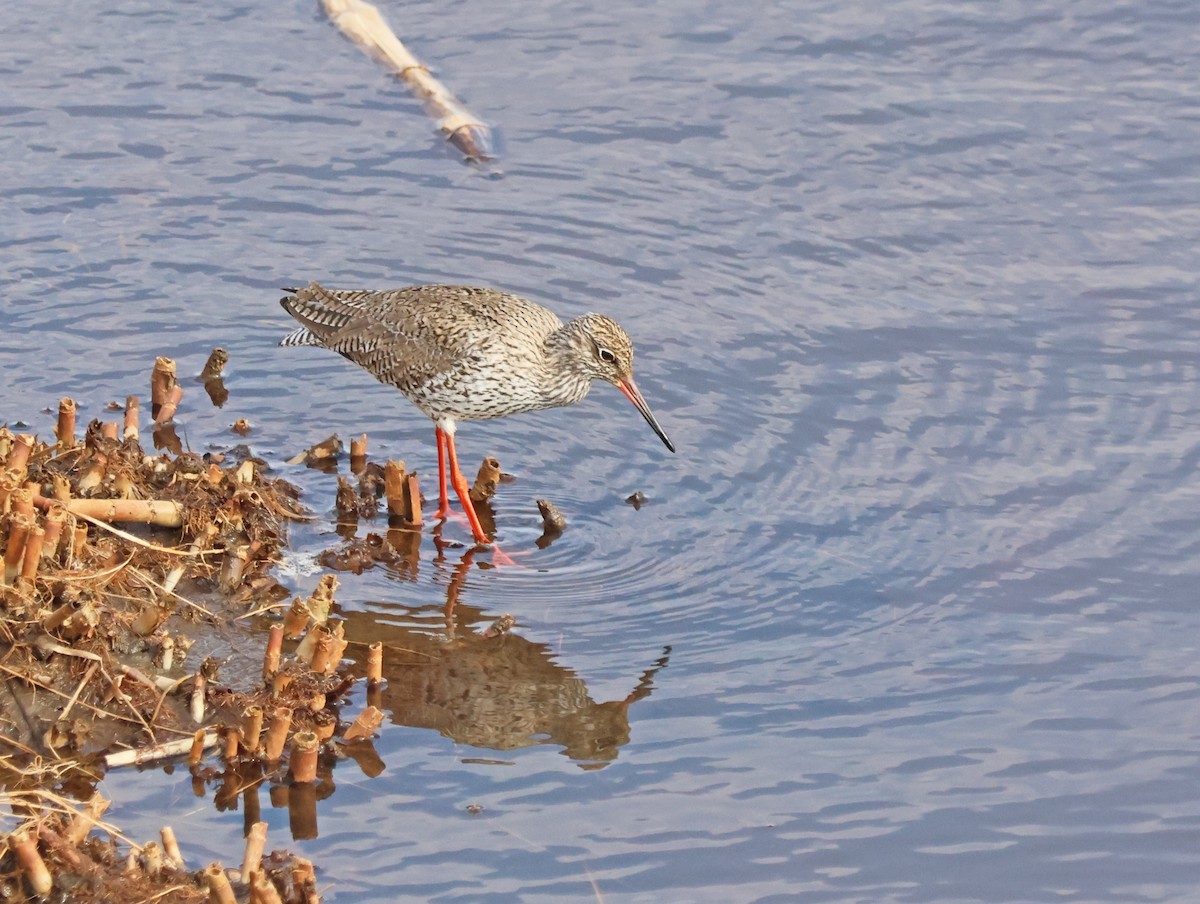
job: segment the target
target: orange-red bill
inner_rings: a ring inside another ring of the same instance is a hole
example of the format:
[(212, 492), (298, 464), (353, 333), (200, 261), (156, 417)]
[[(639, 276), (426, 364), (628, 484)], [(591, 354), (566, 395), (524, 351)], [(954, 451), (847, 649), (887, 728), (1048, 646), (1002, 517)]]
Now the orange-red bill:
[(675, 448), (657, 421), (633, 380), (630, 376), (616, 384), (620, 390), (634, 405), (652, 429), (670, 451), (675, 453)]

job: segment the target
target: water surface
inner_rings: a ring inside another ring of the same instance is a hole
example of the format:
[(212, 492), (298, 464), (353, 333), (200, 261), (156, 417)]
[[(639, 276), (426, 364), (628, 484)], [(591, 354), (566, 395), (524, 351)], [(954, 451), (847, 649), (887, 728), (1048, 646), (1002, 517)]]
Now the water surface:
[[(291, 842), (287, 811), (262, 801), (272, 840), (315, 859), (330, 902), (1190, 901), (1200, 880), (1196, 550), (1200, 547), (1196, 249), (1200, 241), (1200, 9), (1187, 2), (959, 2), (711, 4), (460, 3), (383, 6), (395, 28), (505, 139), (498, 174), (461, 165), (400, 86), (327, 24), (314, 4), (77, 4), (0, 11), (4, 177), (0, 415), (50, 431), (49, 407), (71, 394), (87, 419), (145, 385), (154, 354), (169, 354), (194, 373), (216, 344), (231, 352), (225, 409), (190, 391), (180, 425), (194, 447), (229, 442), (228, 423), (248, 416), (254, 448), (328, 514), (334, 479), (283, 461), (329, 433), (370, 433), (372, 452), (433, 468), (432, 427), (394, 393), (327, 352), (275, 348), (288, 323), (277, 288), (314, 278), (345, 288), (470, 281), (521, 291), (567, 316), (601, 309), (636, 337), (638, 382), (680, 451), (671, 457), (617, 392), (602, 386), (575, 408), (462, 427), (463, 458), (495, 453), (516, 477), (495, 502), (500, 541), (529, 567), (496, 571), (426, 535), (411, 565), (346, 575), (338, 597), (355, 632), (437, 658), (434, 636), (453, 628), (465, 654), (394, 680), (375, 774), (343, 762), (318, 807), (318, 838)], [(107, 778), (114, 822), (143, 840), (171, 821), (191, 864), (236, 860), (244, 816), (194, 798), (187, 775), (125, 772)], [(298, 535), (283, 579), (304, 593), (318, 580), (312, 556), (341, 542), (328, 519)], [(509, 611), (519, 624), (503, 655), (478, 649), (469, 634)], [(540, 550), (535, 497), (552, 498), (571, 522), (561, 539)], [(479, 706), (414, 708), (402, 688), (457, 688)]]

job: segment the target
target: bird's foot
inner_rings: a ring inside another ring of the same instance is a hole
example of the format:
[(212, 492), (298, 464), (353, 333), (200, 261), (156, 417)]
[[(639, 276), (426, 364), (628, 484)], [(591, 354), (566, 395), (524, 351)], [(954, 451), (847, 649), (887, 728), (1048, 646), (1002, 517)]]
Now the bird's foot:
[(491, 542), (488, 547), (491, 553), (491, 565), (496, 568), (507, 567), (514, 567), (524, 569), (529, 567), (517, 561), (513, 556), (519, 556), (523, 557), (529, 555), (531, 551), (526, 551), (515, 553), (511, 556), (500, 548), (498, 544)]

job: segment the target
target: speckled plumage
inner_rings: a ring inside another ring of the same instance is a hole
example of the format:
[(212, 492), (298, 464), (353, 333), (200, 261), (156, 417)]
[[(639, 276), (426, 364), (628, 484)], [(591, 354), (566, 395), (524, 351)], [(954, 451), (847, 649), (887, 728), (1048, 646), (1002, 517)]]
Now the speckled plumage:
[[(669, 449), (674, 450), (632, 381), (632, 343), (622, 327), (601, 314), (586, 314), (565, 324), (551, 310), (521, 297), (494, 289), (464, 286), (428, 285), (382, 291), (332, 290), (312, 282), (280, 300), (284, 308), (301, 324), (280, 345), (314, 345), (329, 348), (366, 369), (379, 380), (395, 387), (438, 425), (440, 452), (443, 430), (452, 440), (457, 421), (499, 417), (526, 411), (569, 405), (583, 399), (597, 378), (616, 385), (632, 402)], [(451, 444), (452, 471), (457, 468)]]
[[(619, 325), (601, 315), (587, 314), (566, 328), (552, 311), (518, 296), (487, 288), (433, 285), (375, 292), (330, 290), (315, 283), (282, 300), (283, 305), (303, 326), (285, 338), (282, 345), (319, 345), (337, 352), (400, 392), (435, 421), (493, 418), (526, 411), (572, 404), (585, 397), (593, 379), (629, 376), (633, 345)], [(617, 363), (601, 368), (589, 337), (615, 353)]]

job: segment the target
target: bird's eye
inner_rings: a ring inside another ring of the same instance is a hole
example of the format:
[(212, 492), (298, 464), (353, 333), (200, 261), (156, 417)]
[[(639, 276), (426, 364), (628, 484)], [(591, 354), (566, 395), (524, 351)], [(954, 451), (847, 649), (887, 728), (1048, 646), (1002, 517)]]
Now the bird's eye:
[(601, 361), (608, 363), (613, 363), (617, 360), (615, 354), (610, 350), (601, 346), (598, 350), (598, 355)]

